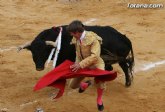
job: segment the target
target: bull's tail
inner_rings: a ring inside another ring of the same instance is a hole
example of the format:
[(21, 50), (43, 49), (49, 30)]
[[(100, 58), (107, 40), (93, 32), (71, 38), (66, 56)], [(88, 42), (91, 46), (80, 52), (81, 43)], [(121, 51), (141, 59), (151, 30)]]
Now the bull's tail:
[(131, 46), (131, 50), (129, 54), (126, 59), (127, 61), (128, 68), (130, 73), (132, 74), (130, 75), (133, 75), (135, 62), (134, 61), (134, 55), (132, 47), (132, 44)]
[(134, 55), (131, 41), (126, 37), (126, 35), (121, 36), (124, 38), (120, 38), (124, 40), (122, 41), (125, 42), (127, 44), (130, 49), (130, 51), (127, 57), (126, 56), (126, 61), (128, 68), (130, 74), (133, 75), (133, 73), (134, 69), (133, 69), (135, 64), (134, 59)]

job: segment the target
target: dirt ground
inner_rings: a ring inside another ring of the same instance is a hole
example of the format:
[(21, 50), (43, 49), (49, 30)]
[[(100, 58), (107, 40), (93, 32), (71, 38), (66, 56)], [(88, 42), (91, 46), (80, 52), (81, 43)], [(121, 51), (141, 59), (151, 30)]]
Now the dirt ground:
[(36, 72), (30, 51), (24, 50), (17, 54), (15, 47), (33, 39), (40, 32), (45, 29), (55, 26), (67, 24), (73, 20), (78, 19), (89, 25), (109, 25), (115, 28), (122, 33), (127, 35), (132, 42), (135, 56), (135, 68), (134, 81), (131, 87), (125, 89), (124, 82), (124, 75), (118, 65), (113, 65), (118, 72), (118, 78), (112, 82), (108, 82), (107, 89), (104, 94), (103, 99), (105, 107), (105, 112), (165, 112), (165, 64), (157, 64), (152, 69), (142, 70), (145, 64), (163, 61), (165, 61), (165, 8), (149, 9), (132, 9), (127, 7), (128, 3), (161, 3), (165, 5), (165, 0), (107, 0), (82, 0), (78, 1), (74, 0), (70, 1), (66, 0), (0, 0), (0, 109), (9, 112), (34, 112), (38, 108), (42, 108), (46, 112), (97, 112), (96, 103), (96, 90), (92, 85), (84, 94), (79, 94), (76, 90), (72, 90), (67, 86), (64, 96), (56, 101), (52, 101), (50, 98), (51, 94), (55, 91), (53, 88), (46, 88), (37, 92), (33, 92), (33, 87), (39, 79), (52, 68), (47, 68), (41, 72)]

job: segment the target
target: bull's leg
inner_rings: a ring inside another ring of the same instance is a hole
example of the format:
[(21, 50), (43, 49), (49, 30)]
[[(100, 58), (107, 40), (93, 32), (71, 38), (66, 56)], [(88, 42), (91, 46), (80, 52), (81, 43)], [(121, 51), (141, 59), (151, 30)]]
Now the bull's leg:
[(127, 87), (131, 86), (131, 80), (132, 82), (131, 78), (131, 74), (129, 74), (129, 68), (126, 62), (120, 62), (119, 64), (123, 71), (124, 71), (125, 75), (125, 81), (126, 79), (125, 86)]

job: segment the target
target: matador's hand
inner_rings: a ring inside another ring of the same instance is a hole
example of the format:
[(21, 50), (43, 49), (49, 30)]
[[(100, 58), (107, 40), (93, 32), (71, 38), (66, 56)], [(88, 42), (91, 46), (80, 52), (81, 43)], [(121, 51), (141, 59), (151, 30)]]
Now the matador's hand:
[(69, 67), (71, 68), (73, 72), (77, 72), (80, 68), (81, 70), (81, 67), (79, 63), (75, 63)]

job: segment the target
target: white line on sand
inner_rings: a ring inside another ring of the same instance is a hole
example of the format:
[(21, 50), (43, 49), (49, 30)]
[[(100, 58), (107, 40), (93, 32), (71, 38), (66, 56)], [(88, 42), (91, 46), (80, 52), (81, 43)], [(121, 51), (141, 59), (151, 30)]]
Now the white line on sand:
[(28, 105), (31, 105), (38, 102), (38, 101), (35, 100), (35, 101), (24, 103), (20, 105), (20, 107), (24, 107)]
[(5, 48), (0, 48), (0, 52), (8, 51), (18, 48), (15, 46), (11, 46), (13, 47)]
[(155, 62), (151, 62), (150, 64), (145, 64), (143, 69), (141, 70), (145, 71), (157, 66), (164, 64), (165, 64), (165, 60), (161, 61)]
[(153, 68), (158, 66), (161, 65), (165, 64), (165, 60), (161, 60), (163, 61), (151, 62), (146, 62), (142, 64), (138, 64), (137, 67), (135, 64), (135, 68), (134, 72), (136, 73), (140, 71), (146, 71)]
[(92, 18), (88, 20), (82, 23), (85, 25), (89, 24), (97, 20), (96, 18)]

